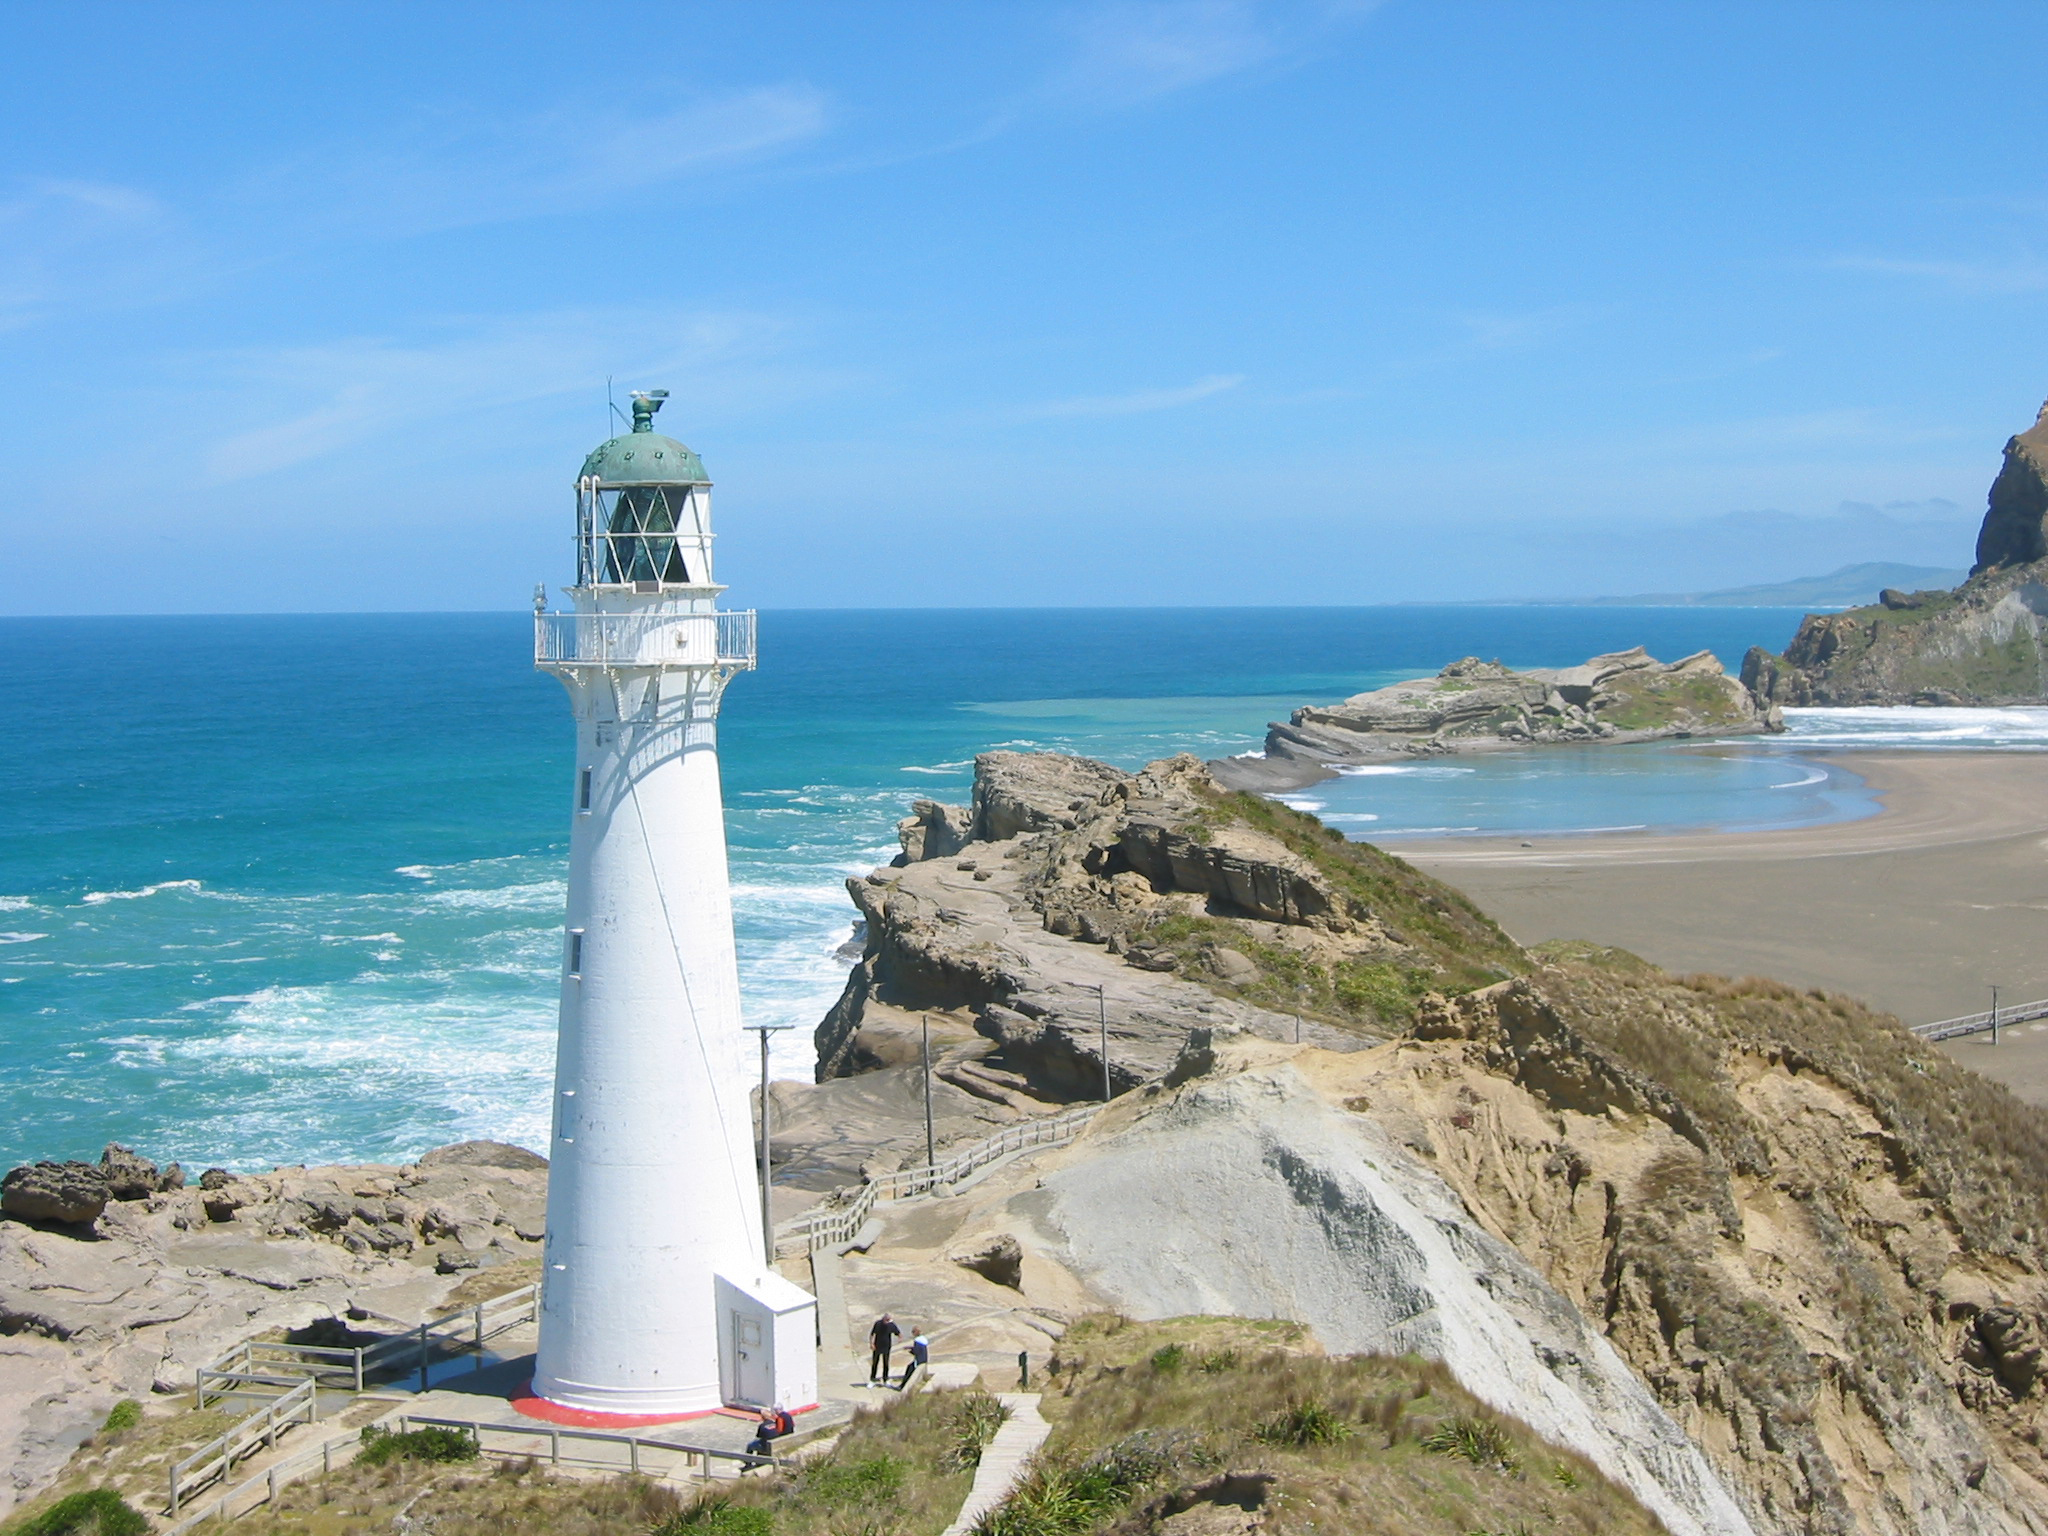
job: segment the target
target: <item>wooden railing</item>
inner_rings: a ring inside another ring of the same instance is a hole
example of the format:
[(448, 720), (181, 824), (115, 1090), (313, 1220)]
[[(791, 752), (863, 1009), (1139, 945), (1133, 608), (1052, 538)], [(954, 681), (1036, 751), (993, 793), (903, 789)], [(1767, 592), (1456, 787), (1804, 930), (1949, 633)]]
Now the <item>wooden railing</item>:
[(230, 1429), (169, 1468), (169, 1512), (175, 1516), (191, 1493), (226, 1478), (236, 1462), (262, 1448), (275, 1447), (279, 1433), (299, 1423), (311, 1423), (317, 1418), (316, 1381), (304, 1379), (269, 1404), (234, 1424)]
[(344, 1464), (360, 1442), (362, 1431), (356, 1430), (329, 1439), (318, 1446), (308, 1447), (271, 1465), (267, 1470), (224, 1490), (199, 1509), (170, 1525), (158, 1536), (179, 1536), (208, 1520), (227, 1520), (277, 1499), (280, 1489), (318, 1466), (324, 1476), (338, 1463)]
[(272, 1341), (247, 1341), (197, 1372), (198, 1406), (231, 1396), (269, 1395), (272, 1388), (289, 1388), (310, 1380), (330, 1389), (362, 1392), (370, 1379), (399, 1366), (418, 1371), (423, 1386), (434, 1355), (475, 1350), (480, 1366), (484, 1344), (491, 1338), (537, 1317), (538, 1286), (528, 1286), (430, 1320), (408, 1332), (354, 1347), (319, 1346)]
[(995, 1135), (936, 1162), (879, 1174), (868, 1181), (848, 1204), (799, 1216), (779, 1229), (778, 1236), (788, 1236), (810, 1252), (851, 1240), (862, 1228), (877, 1202), (907, 1198), (958, 1183), (970, 1174), (1010, 1154), (1033, 1147), (1063, 1144), (1074, 1139), (1103, 1106), (1091, 1103), (1050, 1117), (1013, 1124)]
[[(547, 1460), (550, 1465), (571, 1465), (658, 1476), (684, 1475), (711, 1478), (713, 1461), (737, 1463), (736, 1471), (774, 1464), (776, 1458), (737, 1451), (676, 1443), (623, 1433), (541, 1424), (530, 1426), (454, 1418), (402, 1415), (395, 1422), (399, 1433), (421, 1426), (457, 1429), (471, 1436), (481, 1454)], [(623, 1447), (622, 1453), (608, 1456), (577, 1456), (573, 1448), (578, 1444)]]
[(260, 1447), (274, 1446), (280, 1433), (299, 1423), (312, 1423), (318, 1416), (317, 1394), (321, 1389), (360, 1393), (372, 1379), (398, 1366), (418, 1372), (419, 1386), (424, 1391), (434, 1356), (474, 1350), (476, 1367), (483, 1366), (485, 1342), (537, 1316), (538, 1286), (527, 1286), (425, 1322), (409, 1332), (355, 1347), (316, 1346), (272, 1341), (246, 1341), (196, 1374), (198, 1407), (229, 1398), (257, 1396), (265, 1401), (222, 1435), (169, 1468), (168, 1509), (174, 1516), (193, 1494), (228, 1477), (236, 1463)]

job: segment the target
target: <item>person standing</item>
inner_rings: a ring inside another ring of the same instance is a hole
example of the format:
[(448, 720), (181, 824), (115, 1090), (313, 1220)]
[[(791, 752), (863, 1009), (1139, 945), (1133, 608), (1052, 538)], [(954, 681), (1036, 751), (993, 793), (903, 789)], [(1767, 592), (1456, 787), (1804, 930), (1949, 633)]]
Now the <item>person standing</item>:
[(894, 1341), (901, 1335), (901, 1329), (885, 1311), (870, 1328), (871, 1351), (869, 1385), (887, 1384), (890, 1373), (890, 1359)]

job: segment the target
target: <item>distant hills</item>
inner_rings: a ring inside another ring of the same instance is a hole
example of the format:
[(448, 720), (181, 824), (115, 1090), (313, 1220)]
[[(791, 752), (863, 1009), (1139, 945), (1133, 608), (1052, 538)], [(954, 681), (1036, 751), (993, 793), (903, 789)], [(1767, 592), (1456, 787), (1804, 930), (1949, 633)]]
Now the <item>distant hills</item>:
[(1968, 571), (1882, 562), (1868, 562), (1846, 566), (1826, 575), (1691, 594), (1645, 594), (1573, 599), (1576, 604), (1599, 606), (1771, 606), (1835, 609), (1874, 604), (1881, 589), (1894, 588), (1906, 591), (1955, 588), (1966, 580)]

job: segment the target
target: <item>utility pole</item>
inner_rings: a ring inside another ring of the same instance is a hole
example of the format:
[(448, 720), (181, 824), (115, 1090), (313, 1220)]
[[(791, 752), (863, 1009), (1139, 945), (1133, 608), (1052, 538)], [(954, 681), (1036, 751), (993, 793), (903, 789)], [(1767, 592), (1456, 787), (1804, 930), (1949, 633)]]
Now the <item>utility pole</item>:
[(1991, 1043), (1995, 1046), (1998, 1042), (1998, 1028), (1999, 986), (1993, 984), (1990, 988), (1992, 1003), (1990, 1021)]
[(772, 1218), (770, 1205), (771, 1181), (770, 1037), (774, 1033), (795, 1027), (789, 1024), (771, 1024), (761, 1023), (742, 1026), (758, 1034), (760, 1043), (759, 1153), (760, 1195), (764, 1261), (771, 1269), (775, 1261)]
[(1106, 1014), (1106, 993), (1103, 984), (1098, 984), (1094, 987), (1098, 994), (1099, 1052), (1102, 1069), (1102, 1099), (1106, 1104), (1112, 1097)]
[(929, 1015), (921, 1013), (924, 1115), (927, 1149), (927, 1168), (936, 1168), (933, 1110)]

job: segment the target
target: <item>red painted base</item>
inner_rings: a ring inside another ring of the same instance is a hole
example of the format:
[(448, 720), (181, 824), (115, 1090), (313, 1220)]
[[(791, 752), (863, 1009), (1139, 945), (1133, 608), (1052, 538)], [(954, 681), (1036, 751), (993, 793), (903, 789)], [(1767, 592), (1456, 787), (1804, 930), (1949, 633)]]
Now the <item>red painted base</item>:
[[(523, 1416), (568, 1427), (610, 1429), (621, 1429), (668, 1424), (721, 1415), (752, 1421), (759, 1417), (753, 1410), (723, 1407), (682, 1414), (617, 1414), (566, 1407), (533, 1395), (530, 1381), (516, 1390), (510, 1405)], [(815, 1410), (819, 1404), (814, 1403), (790, 1411), (797, 1414)]]

